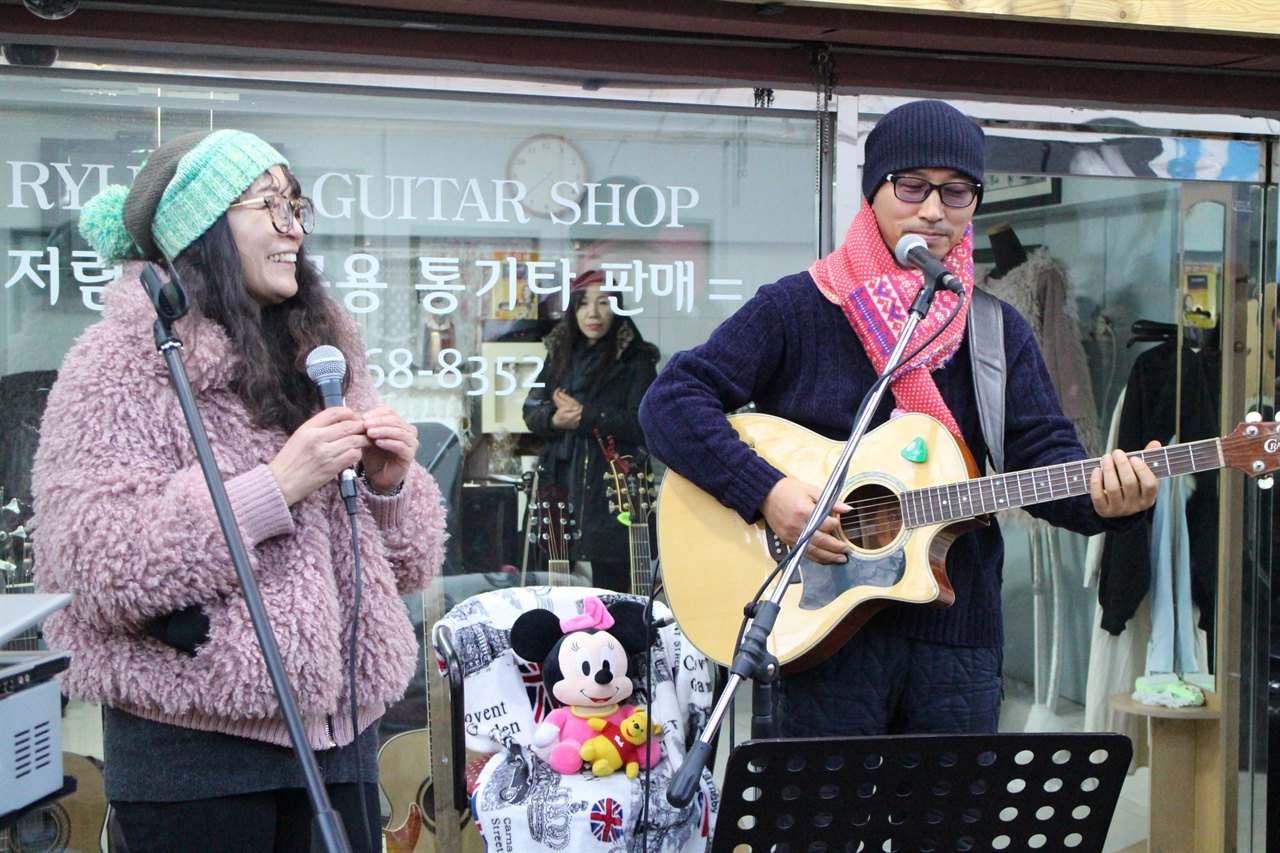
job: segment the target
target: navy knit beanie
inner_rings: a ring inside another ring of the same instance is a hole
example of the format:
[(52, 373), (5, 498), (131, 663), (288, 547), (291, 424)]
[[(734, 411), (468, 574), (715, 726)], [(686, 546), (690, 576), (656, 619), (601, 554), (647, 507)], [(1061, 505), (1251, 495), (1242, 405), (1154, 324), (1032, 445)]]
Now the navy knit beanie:
[[(964, 173), (980, 184), (984, 179), (985, 135), (978, 125), (949, 104), (934, 100), (922, 100), (908, 103), (891, 110), (877, 124), (866, 137), (862, 184), (865, 198), (871, 201), (888, 174), (915, 168), (948, 168)], [(978, 205), (983, 197), (979, 187)]]

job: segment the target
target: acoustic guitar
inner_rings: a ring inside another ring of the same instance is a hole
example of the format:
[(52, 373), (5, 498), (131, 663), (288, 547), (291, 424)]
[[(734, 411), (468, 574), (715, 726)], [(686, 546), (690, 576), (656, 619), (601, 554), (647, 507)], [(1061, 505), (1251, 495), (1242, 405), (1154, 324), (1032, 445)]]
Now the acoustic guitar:
[(447, 753), (450, 738), (462, 734), (450, 732), (450, 714), (432, 714), (432, 708), (446, 707), (443, 679), (432, 677), (434, 662), (428, 635), (431, 626), (445, 615), (444, 581), (438, 576), (421, 592), (423, 612), (421, 645), (426, 683), (424, 699), (425, 726), (390, 736), (380, 745), (377, 756), (381, 791), (391, 809), (383, 820), (384, 853), (453, 853), (477, 848), (462, 835), (470, 821), (469, 804), (454, 802), (451, 784), (435, 785), (436, 778), (448, 780), (452, 768), (440, 758)]
[[(433, 770), (437, 765), (440, 742), (448, 740), (448, 713), (438, 716), (433, 723), (432, 706), (443, 705), (443, 696), (432, 696), (441, 679), (429, 677), (435, 662), (428, 658), (426, 662), (428, 676), (425, 700), (425, 726), (396, 734), (388, 738), (380, 745), (377, 756), (380, 788), (391, 811), (384, 819), (383, 836), (385, 853), (453, 853), (462, 849), (460, 835), (470, 822), (470, 811), (467, 803), (452, 803), (452, 794), (436, 785)], [(425, 633), (444, 613), (441, 581), (437, 579), (423, 593), (424, 610), (424, 654), (431, 655)], [(442, 802), (446, 793), (450, 802), (447, 809)]]
[(102, 849), (101, 838), (107, 817), (107, 807), (101, 761), (69, 752), (63, 752), (63, 773), (76, 778), (76, 791), (27, 811), (20, 815), (12, 825), (0, 830), (0, 853), (96, 853)]
[[(1101, 461), (1092, 459), (979, 478), (971, 452), (940, 423), (927, 415), (907, 413), (864, 435), (853, 457), (837, 496), (853, 509), (841, 517), (837, 535), (853, 547), (847, 564), (823, 566), (802, 558), (792, 584), (780, 601), (781, 611), (768, 643), (784, 674), (812, 667), (840, 648), (877, 610), (896, 602), (946, 608), (955, 600), (945, 569), (946, 551), (955, 539), (994, 512), (1088, 493), (1091, 474)], [(744, 609), (762, 588), (761, 599), (770, 597), (777, 578), (771, 577), (788, 550), (763, 520), (750, 524), (677, 473), (668, 470), (658, 497), (657, 518), (668, 602), (684, 633), (696, 647), (720, 664), (730, 665)], [(1159, 478), (1232, 466), (1256, 477), (1275, 471), (1280, 463), (1280, 425), (1247, 420), (1227, 436), (1128, 454), (1144, 460)], [(784, 474), (818, 485), (825, 484), (845, 446), (781, 418), (757, 413), (729, 417), (740, 438)]]
[(646, 596), (661, 593), (660, 580), (655, 590), (655, 577), (650, 540), (649, 515), (655, 493), (653, 485), (653, 475), (632, 458), (618, 454), (613, 436), (604, 437), (597, 429), (594, 434), (610, 467), (610, 472), (605, 475), (608, 484), (606, 492), (610, 499), (609, 510), (616, 513), (618, 521), (628, 527), (632, 594)]
[(575, 533), (575, 523), (573, 509), (564, 486), (554, 482), (545, 482), (537, 488), (537, 496), (531, 507), (531, 522), (529, 526), (529, 536), (544, 552), (548, 561), (549, 586), (570, 586), (571, 566), (569, 556)]
[[(413, 730), (392, 736), (378, 748), (378, 761), (380, 786), (391, 808), (383, 829), (384, 849), (389, 853), (412, 853), (417, 849), (424, 825), (424, 812), (434, 818), (434, 788), (432, 783), (429, 720), (428, 728)], [(437, 845), (430, 843), (426, 849), (435, 850)]]

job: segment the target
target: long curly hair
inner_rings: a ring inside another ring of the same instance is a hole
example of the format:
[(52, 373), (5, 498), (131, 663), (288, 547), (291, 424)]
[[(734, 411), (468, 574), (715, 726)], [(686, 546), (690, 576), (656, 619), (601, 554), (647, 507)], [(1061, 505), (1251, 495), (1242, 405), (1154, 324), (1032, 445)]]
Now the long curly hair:
[[(211, 227), (179, 254), (173, 262), (195, 311), (222, 326), (240, 357), (230, 388), (242, 399), (259, 428), (279, 427), (290, 433), (317, 412), (315, 388), (305, 373), (305, 358), (317, 345), (328, 344), (344, 349), (345, 337), (339, 322), (340, 307), (325, 293), (320, 275), (308, 257), (304, 246), (299, 248), (296, 266), (297, 294), (276, 305), (261, 306), (250, 297), (244, 281), (239, 252), (224, 211)], [(295, 176), (286, 169), (290, 192), (297, 196), (301, 187)], [(350, 365), (353, 353), (344, 352)]]

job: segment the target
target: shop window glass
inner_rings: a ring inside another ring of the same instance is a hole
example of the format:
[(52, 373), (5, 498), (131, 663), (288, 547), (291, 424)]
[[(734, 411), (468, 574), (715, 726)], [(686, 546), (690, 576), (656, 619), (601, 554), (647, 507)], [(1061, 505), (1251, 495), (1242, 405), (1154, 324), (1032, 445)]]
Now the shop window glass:
[[(315, 206), (316, 227), (306, 244), (337, 299), (361, 324), (370, 369), (383, 397), (413, 422), (442, 424), (469, 450), (464, 478), (518, 475), (527, 446), (520, 406), (547, 354), (541, 341), (567, 306), (571, 277), (590, 268), (605, 270), (608, 291), (664, 357), (697, 344), (761, 285), (810, 264), (818, 241), (813, 192), (815, 125), (812, 115), (793, 112), (470, 95), (438, 97), (402, 90), (364, 90), (197, 79), (31, 72), (12, 76), (0, 102), (4, 159), (0, 192), (0, 329), (0, 375), (56, 369), (75, 336), (101, 314), (103, 286), (121, 271), (98, 258), (76, 231), (81, 206), (109, 183), (128, 184), (156, 143), (193, 130), (232, 127), (257, 133), (284, 153)], [(476, 548), (471, 566), (455, 551), (448, 572), (494, 571), (523, 558), (521, 543), (513, 538), (507, 548)]]

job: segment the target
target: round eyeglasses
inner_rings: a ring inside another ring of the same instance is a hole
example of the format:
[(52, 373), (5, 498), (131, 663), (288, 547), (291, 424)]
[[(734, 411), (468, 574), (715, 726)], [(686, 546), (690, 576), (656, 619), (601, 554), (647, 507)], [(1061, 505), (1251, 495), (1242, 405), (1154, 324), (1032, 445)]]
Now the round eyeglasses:
[(245, 200), (231, 204), (228, 208), (259, 204), (265, 206), (270, 212), (273, 226), (278, 233), (285, 234), (291, 230), (295, 217), (298, 221), (304, 234), (311, 234), (314, 229), (314, 206), (312, 200), (306, 196), (290, 199), (278, 194), (274, 194), (263, 197)]
[(892, 183), (895, 197), (902, 201), (910, 203), (923, 203), (933, 190), (937, 190), (941, 201), (945, 206), (960, 209), (966, 208), (974, 202), (982, 185), (966, 182), (955, 181), (935, 184), (918, 176), (890, 174), (884, 179)]

